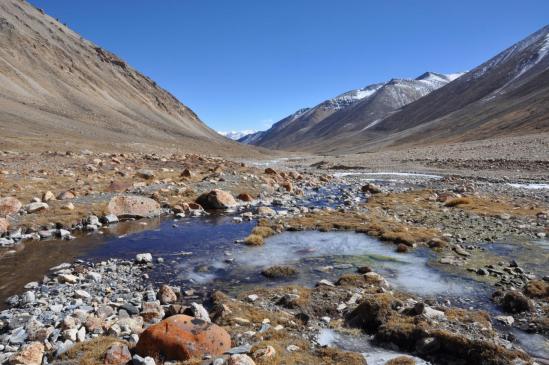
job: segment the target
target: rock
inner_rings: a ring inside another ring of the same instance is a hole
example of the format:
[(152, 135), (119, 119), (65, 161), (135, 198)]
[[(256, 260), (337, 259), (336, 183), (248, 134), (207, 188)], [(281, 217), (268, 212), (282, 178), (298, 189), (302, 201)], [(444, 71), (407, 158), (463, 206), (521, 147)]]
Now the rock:
[(144, 357), (144, 358), (136, 354), (135, 354), (132, 359), (132, 364), (135, 365), (156, 365), (155, 360), (151, 357)]
[(111, 199), (107, 207), (108, 214), (114, 215), (120, 218), (142, 218), (160, 216), (160, 207), (159, 203), (152, 199), (139, 196), (132, 195), (130, 196), (116, 196)]
[(158, 294), (158, 299), (160, 300), (161, 304), (171, 304), (177, 301), (177, 295), (171, 287), (165, 284), (160, 287)]
[(71, 202), (69, 202), (61, 206), (61, 209), (66, 210), (74, 210), (75, 208), (74, 204)]
[(278, 172), (273, 169), (269, 167), (264, 170), (265, 174), (272, 175), (278, 175)]
[(190, 311), (193, 317), (202, 320), (206, 322), (211, 322), (208, 311), (200, 304), (193, 302), (190, 306)]
[(276, 211), (273, 209), (269, 207), (266, 207), (262, 206), (257, 209), (257, 213), (262, 216), (272, 216), (276, 215)]
[(141, 318), (142, 316), (145, 322), (152, 323), (156, 323), (162, 320), (165, 314), (165, 313), (159, 301), (154, 301), (150, 302), (144, 302), (142, 306), (143, 306), (141, 313)]
[(445, 320), (446, 316), (444, 312), (433, 308), (428, 306), (425, 306), (423, 311), (423, 315), (427, 318), (433, 320)]
[(136, 351), (139, 355), (144, 356), (158, 357), (161, 356), (167, 360), (187, 360), (193, 357), (203, 358), (206, 355), (221, 355), (231, 348), (231, 339), (229, 334), (222, 328), (214, 324), (209, 323), (199, 319), (184, 315), (175, 315), (147, 328), (141, 335), (138, 343), (136, 346)]
[(207, 209), (225, 209), (233, 207), (237, 205), (237, 204), (233, 196), (229, 193), (222, 190), (215, 189), (209, 192), (203, 194), (197, 198), (196, 203)]
[(118, 217), (116, 215), (112, 214), (109, 214), (101, 218), (102, 223), (109, 225), (111, 224), (118, 223), (119, 221)]
[(255, 365), (255, 363), (248, 355), (242, 354), (234, 354), (236, 355), (231, 355), (230, 359), (229, 357), (228, 365)]
[(400, 243), (397, 247), (396, 252), (400, 253), (404, 253), (408, 252), (409, 248), (407, 245)]
[(0, 198), (0, 217), (4, 217), (18, 213), (22, 206), (22, 204), (18, 199), (11, 197)]
[(50, 191), (46, 191), (42, 196), (42, 200), (43, 202), (47, 202), (55, 199), (55, 195)]
[(276, 350), (271, 346), (267, 346), (267, 347), (257, 350), (253, 353), (253, 357), (256, 359), (266, 360), (271, 359), (276, 355)]
[(109, 365), (120, 365), (127, 364), (132, 358), (131, 354), (128, 348), (125, 344), (119, 343), (115, 343), (109, 347), (109, 348), (106, 352), (104, 360), (104, 364)]
[(33, 342), (26, 345), (18, 352), (9, 359), (9, 365), (41, 365), (45, 349), (43, 344), (38, 342)]
[(33, 304), (35, 301), (35, 293), (32, 291), (27, 291), (21, 295), (21, 302), (24, 304)]
[(508, 326), (511, 326), (514, 322), (514, 318), (511, 316), (496, 316), (495, 319), (504, 324)]
[(363, 186), (362, 185), (361, 191), (367, 193), (373, 194), (377, 194), (382, 192), (381, 188), (375, 184), (369, 183)]
[(191, 171), (187, 168), (183, 170), (180, 175), (182, 177), (191, 178), (192, 176), (192, 175)]
[(75, 198), (76, 196), (74, 192), (70, 191), (66, 191), (61, 193), (57, 196), (58, 201), (59, 200), (70, 200)]
[(9, 228), (9, 224), (8, 220), (4, 218), (0, 218), (0, 235), (7, 233)]
[(254, 199), (250, 194), (244, 193), (242, 193), (237, 196), (237, 199), (242, 201), (249, 202), (253, 201)]
[(518, 313), (528, 311), (533, 311), (533, 305), (531, 301), (525, 296), (521, 293), (517, 291), (510, 291), (505, 293), (501, 302), (501, 304), (504, 310), (509, 313)]
[(39, 202), (36, 202), (28, 204), (25, 206), (25, 210), (29, 213), (33, 213), (49, 209), (49, 205), (46, 203)]
[(141, 253), (136, 255), (135, 260), (138, 263), (144, 264), (148, 263), (152, 263), (153, 260), (152, 255), (151, 253)]
[(155, 175), (153, 171), (148, 169), (140, 169), (136, 171), (136, 176), (137, 176), (144, 179), (150, 179), (154, 178)]
[(60, 283), (65, 283), (74, 284), (76, 283), (78, 279), (79, 278), (74, 275), (70, 274), (60, 274), (57, 278)]
[(88, 292), (84, 290), (78, 289), (79, 290), (75, 290), (74, 295), (77, 298), (86, 299), (90, 299), (91, 297), (91, 296)]

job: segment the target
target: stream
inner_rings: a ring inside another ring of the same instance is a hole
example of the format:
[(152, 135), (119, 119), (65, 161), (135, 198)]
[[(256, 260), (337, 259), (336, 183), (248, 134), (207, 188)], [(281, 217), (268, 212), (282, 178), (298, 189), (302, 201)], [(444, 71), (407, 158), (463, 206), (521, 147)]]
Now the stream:
[[(231, 294), (254, 288), (286, 284), (297, 284), (310, 287), (322, 279), (334, 280), (345, 272), (355, 272), (359, 266), (368, 266), (383, 275), (395, 289), (419, 296), (448, 302), (456, 306), (486, 310), (493, 315), (501, 314), (489, 299), (494, 287), (471, 279), (446, 272), (431, 263), (434, 256), (430, 250), (420, 248), (406, 254), (396, 253), (394, 246), (363, 234), (352, 232), (319, 232), (313, 231), (287, 232), (268, 238), (263, 246), (251, 247), (236, 242), (247, 236), (255, 226), (255, 221), (238, 221), (232, 213), (220, 214), (215, 213), (207, 216), (177, 219), (169, 218), (125, 222), (101, 229), (100, 233), (85, 234), (72, 241), (56, 240), (24, 243), (0, 258), (0, 300), (2, 304), (7, 297), (20, 292), (27, 282), (39, 281), (51, 266), (80, 259), (98, 261), (114, 258), (133, 259), (137, 253), (150, 252), (155, 260), (149, 279), (156, 285), (167, 283), (187, 289), (192, 288), (205, 298), (211, 290), (220, 289)], [(363, 352), (369, 364), (380, 364), (401, 354), (372, 346), (367, 337), (348, 336), (324, 329), (319, 335), (318, 344), (338, 346), (347, 350)], [(318, 191), (300, 202), (303, 206), (314, 207), (337, 206), (345, 198), (343, 186)], [(549, 358), (548, 341), (544, 336), (527, 334), (514, 329), (514, 335), (526, 350), (537, 357)], [(298, 276), (270, 281), (261, 275), (261, 270), (274, 265), (291, 265), (298, 270)], [(513, 245), (501, 243), (486, 247), (502, 256), (513, 257), (517, 252)], [(547, 251), (548, 246), (545, 240), (525, 245), (524, 251), (533, 245)], [(529, 268), (543, 270), (544, 262), (533, 261)], [(422, 175), (422, 179), (438, 179), (437, 175)], [(417, 358), (418, 364), (428, 364)]]

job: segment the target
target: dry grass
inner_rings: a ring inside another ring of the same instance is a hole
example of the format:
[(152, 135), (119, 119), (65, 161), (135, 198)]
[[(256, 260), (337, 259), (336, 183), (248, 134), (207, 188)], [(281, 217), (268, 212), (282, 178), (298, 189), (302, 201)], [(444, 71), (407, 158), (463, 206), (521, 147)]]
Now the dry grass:
[(459, 198), (454, 198), (446, 201), (444, 204), (447, 207), (455, 207), (457, 206), (470, 204), (472, 203), (471, 199), (470, 199), (466, 197), (457, 197)]
[(264, 244), (264, 239), (262, 236), (255, 234), (251, 234), (245, 238), (244, 241), (245, 244), (251, 246), (259, 246)]
[(252, 230), (252, 234), (254, 234), (262, 237), (265, 238), (269, 237), (275, 234), (275, 231), (271, 228), (267, 226), (257, 226)]
[(129, 344), (127, 342), (114, 337), (101, 336), (90, 340), (76, 344), (62, 356), (62, 360), (70, 360), (77, 361), (79, 365), (92, 365), (103, 364), (104, 357), (107, 350), (115, 343), (123, 343), (127, 345)]

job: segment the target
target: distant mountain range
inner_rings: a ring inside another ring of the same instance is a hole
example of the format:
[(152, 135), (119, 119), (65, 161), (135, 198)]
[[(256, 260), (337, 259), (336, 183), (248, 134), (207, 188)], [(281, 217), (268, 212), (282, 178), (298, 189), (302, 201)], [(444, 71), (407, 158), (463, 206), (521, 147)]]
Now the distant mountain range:
[(256, 133), (258, 131), (252, 130), (244, 130), (240, 131), (218, 131), (219, 134), (223, 136), (232, 140), (239, 140), (246, 136)]
[(508, 135), (535, 133), (539, 131), (549, 131), (549, 30), (546, 26), (467, 73), (443, 74), (428, 72), (413, 80), (395, 79), (348, 92), (323, 102), (315, 107), (302, 109), (274, 124), (269, 130), (244, 137), (239, 141), (270, 148), (328, 153), (359, 152), (393, 146), (428, 144), (450, 141), (464, 141)]

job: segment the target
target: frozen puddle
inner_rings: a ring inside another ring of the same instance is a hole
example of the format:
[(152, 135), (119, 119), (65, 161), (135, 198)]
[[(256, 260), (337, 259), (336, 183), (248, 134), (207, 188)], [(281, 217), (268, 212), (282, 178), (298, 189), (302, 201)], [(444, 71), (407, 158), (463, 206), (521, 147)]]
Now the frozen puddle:
[(414, 173), (390, 172), (369, 172), (354, 171), (350, 172), (340, 172), (332, 174), (336, 177), (355, 176), (392, 176), (404, 178), (409, 177), (415, 178), (434, 179), (441, 179), (443, 176), (430, 174)]
[(543, 183), (531, 183), (527, 184), (515, 183), (508, 183), (509, 186), (520, 189), (538, 190), (541, 189), (549, 189), (549, 184)]
[[(267, 239), (265, 245), (258, 247), (245, 247), (235, 258), (238, 265), (242, 267), (265, 267), (275, 265), (292, 264), (298, 267), (302, 271), (315, 271), (315, 265), (346, 265), (354, 267), (368, 265), (381, 274), (394, 286), (404, 291), (424, 295), (444, 295), (459, 296), (465, 294), (471, 294), (477, 289), (474, 283), (448, 275), (428, 266), (430, 252), (425, 249), (403, 254), (395, 253), (395, 245), (381, 242), (364, 234), (352, 232), (328, 232), (305, 231), (301, 232), (286, 232)], [(316, 262), (314, 258), (329, 258), (329, 260)]]
[(429, 365), (430, 363), (413, 356), (377, 347), (371, 344), (368, 336), (364, 335), (358, 335), (360, 336), (342, 334), (330, 329), (322, 329), (319, 333), (317, 339), (318, 344), (322, 346), (337, 347), (347, 351), (357, 352), (362, 354), (367, 361), (367, 365), (383, 365), (390, 360), (400, 356), (407, 356), (414, 359), (416, 365)]

